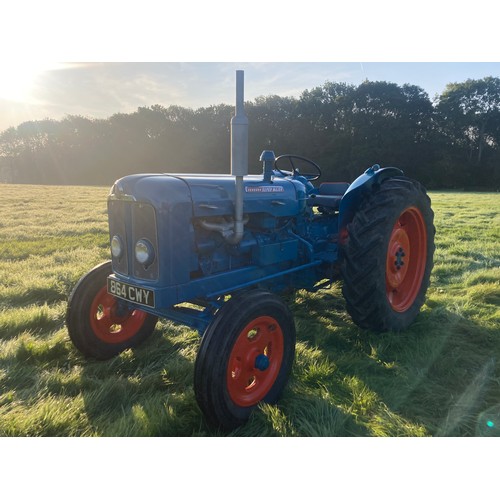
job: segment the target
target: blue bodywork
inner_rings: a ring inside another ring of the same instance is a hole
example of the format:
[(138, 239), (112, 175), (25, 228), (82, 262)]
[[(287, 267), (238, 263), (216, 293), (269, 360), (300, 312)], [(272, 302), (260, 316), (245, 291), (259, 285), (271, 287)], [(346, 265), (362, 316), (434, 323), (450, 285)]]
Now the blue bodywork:
[[(297, 174), (286, 176), (275, 170), (271, 175), (267, 164), (262, 175), (249, 175), (244, 177), (243, 211), (245, 216), (244, 237), (235, 245), (225, 239), (223, 228), (231, 222), (234, 213), (235, 193), (234, 177), (225, 175), (161, 174), (140, 174), (128, 176), (115, 182), (108, 199), (108, 208), (110, 239), (117, 235), (124, 246), (121, 256), (112, 256), (113, 274), (108, 280), (108, 291), (124, 299), (124, 304), (195, 328), (203, 332), (226, 296), (254, 286), (263, 286), (275, 292), (299, 288), (313, 290), (327, 285), (339, 277), (339, 235), (345, 230), (365, 196), (387, 177), (402, 175), (400, 169), (373, 166), (349, 185), (334, 187), (340, 192), (315, 187), (304, 177)], [(146, 266), (139, 263), (134, 254), (136, 242), (141, 239), (148, 241), (154, 251), (154, 260)], [(143, 296), (154, 297), (154, 302), (142, 300)]]

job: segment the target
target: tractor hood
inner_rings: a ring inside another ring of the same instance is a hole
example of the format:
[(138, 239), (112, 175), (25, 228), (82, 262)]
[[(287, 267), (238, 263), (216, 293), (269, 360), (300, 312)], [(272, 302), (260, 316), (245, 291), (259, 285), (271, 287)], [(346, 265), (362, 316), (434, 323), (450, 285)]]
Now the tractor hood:
[[(234, 205), (236, 194), (234, 177), (230, 175), (163, 174), (137, 174), (121, 178), (115, 182), (109, 195), (109, 199), (133, 201), (151, 204), (158, 210), (169, 210), (175, 204), (185, 205), (188, 201), (192, 207), (192, 217), (229, 216), (234, 213)], [(244, 195), (244, 213), (268, 212), (276, 216), (291, 216), (296, 215), (305, 208), (306, 193), (304, 185), (300, 182), (290, 179), (275, 178), (271, 181), (264, 181), (261, 175), (250, 175), (244, 177), (243, 185)]]

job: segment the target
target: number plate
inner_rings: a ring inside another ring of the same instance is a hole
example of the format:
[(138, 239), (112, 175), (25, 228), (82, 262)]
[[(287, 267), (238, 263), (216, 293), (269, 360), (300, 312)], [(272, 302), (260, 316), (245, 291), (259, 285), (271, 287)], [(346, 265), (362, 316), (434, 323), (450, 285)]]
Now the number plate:
[(155, 298), (154, 291), (152, 290), (120, 282), (108, 276), (107, 285), (107, 289), (108, 293), (114, 296), (134, 303), (143, 305), (154, 308), (155, 306)]

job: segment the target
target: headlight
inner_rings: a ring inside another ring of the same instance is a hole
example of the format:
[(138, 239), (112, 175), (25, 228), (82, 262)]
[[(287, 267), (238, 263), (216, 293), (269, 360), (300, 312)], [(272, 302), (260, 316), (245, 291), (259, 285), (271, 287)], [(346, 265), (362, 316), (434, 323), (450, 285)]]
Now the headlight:
[(135, 254), (137, 261), (145, 266), (151, 265), (154, 260), (155, 255), (153, 246), (150, 241), (145, 239), (141, 239), (136, 242), (135, 248)]
[(111, 241), (111, 250), (112, 256), (118, 259), (123, 255), (123, 246), (121, 238), (117, 235), (114, 235)]

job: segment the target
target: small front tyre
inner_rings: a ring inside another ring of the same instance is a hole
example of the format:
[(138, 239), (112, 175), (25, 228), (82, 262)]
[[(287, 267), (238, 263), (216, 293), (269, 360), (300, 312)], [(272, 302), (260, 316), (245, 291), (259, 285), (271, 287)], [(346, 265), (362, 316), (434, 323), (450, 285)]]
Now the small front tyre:
[(86, 356), (101, 360), (109, 359), (126, 349), (138, 346), (154, 331), (157, 321), (157, 317), (137, 309), (132, 309), (129, 304), (119, 300), (107, 293), (107, 278), (112, 272), (112, 263), (108, 261), (97, 266), (81, 278), (71, 293), (68, 302), (66, 317), (66, 324), (70, 338), (77, 349)]
[(293, 318), (286, 304), (277, 296), (266, 291), (255, 290), (230, 299), (218, 312), (204, 334), (195, 364), (194, 389), (198, 404), (210, 425), (229, 430), (234, 429), (247, 421), (250, 415), (260, 402), (275, 403), (279, 398), (289, 378), (295, 353), (295, 327)]

